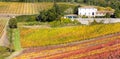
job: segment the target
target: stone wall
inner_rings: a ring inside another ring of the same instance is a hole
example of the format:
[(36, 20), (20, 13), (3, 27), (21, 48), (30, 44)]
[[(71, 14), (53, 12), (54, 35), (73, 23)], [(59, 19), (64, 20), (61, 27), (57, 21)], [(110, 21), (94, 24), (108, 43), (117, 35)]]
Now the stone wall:
[(76, 18), (76, 20), (78, 20), (81, 24), (85, 24), (88, 25), (94, 21), (95, 20), (97, 22), (101, 22), (105, 24), (110, 23), (119, 23), (120, 22), (120, 18)]

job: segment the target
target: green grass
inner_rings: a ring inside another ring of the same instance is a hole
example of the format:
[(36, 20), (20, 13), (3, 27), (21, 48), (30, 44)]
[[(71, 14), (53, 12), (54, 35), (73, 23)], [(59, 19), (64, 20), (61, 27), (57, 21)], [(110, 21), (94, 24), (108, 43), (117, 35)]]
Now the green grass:
[(87, 40), (88, 39), (97, 37), (105, 35), (114, 33), (119, 32), (120, 32), (120, 23), (115, 23), (117, 24), (103, 24), (91, 25), (87, 26), (83, 25), (77, 26), (61, 27), (51, 28), (20, 28), (21, 43), (22, 47), (29, 47), (44, 46), (52, 45), (61, 44), (68, 43), (72, 42), (77, 41)]
[(4, 59), (10, 55), (10, 51), (9, 53), (8, 48), (1, 46), (0, 47), (0, 59)]
[(14, 36), (13, 40), (14, 48), (16, 51), (23, 49), (21, 48), (20, 39), (19, 30), (17, 29), (13, 29), (13, 38)]

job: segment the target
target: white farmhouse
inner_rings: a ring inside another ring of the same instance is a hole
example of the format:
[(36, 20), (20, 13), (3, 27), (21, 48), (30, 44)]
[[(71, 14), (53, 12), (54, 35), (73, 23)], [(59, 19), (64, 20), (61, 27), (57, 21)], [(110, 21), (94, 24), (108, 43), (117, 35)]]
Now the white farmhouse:
[(87, 7), (82, 7), (78, 8), (78, 15), (82, 16), (95, 17), (97, 12), (97, 9), (93, 7), (89, 6), (85, 6)]
[(78, 8), (78, 15), (82, 16), (93, 17), (100, 16), (104, 16), (108, 13), (111, 15), (115, 14), (114, 13), (114, 11), (100, 11), (96, 8), (93, 6), (84, 6), (86, 7), (82, 7)]

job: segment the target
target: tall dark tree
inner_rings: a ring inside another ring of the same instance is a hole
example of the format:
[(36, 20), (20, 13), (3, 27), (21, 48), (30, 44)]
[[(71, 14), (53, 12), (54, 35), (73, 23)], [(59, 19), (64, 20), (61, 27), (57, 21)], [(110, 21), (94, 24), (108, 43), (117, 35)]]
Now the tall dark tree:
[(114, 14), (115, 16), (115, 18), (120, 18), (120, 10), (116, 10)]
[(57, 6), (56, 0), (54, 0), (54, 4), (52, 8), (49, 10), (40, 12), (40, 14), (37, 18), (37, 21), (42, 21), (43, 22), (48, 21), (48, 22), (60, 19), (60, 17), (61, 17), (63, 12), (61, 8), (60, 8), (58, 4)]
[(79, 5), (75, 7), (74, 10), (74, 14), (78, 14), (78, 8), (82, 6)]
[(11, 18), (13, 19), (10, 19), (9, 24), (9, 28), (17, 28), (17, 20), (15, 18)]

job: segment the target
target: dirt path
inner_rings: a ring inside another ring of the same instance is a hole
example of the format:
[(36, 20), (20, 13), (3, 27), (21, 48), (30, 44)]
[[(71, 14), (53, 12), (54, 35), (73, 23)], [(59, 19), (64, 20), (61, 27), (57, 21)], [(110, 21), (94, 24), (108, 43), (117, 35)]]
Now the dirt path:
[(50, 26), (44, 25), (35, 25), (33, 26), (21, 26), (19, 27), (28, 28), (34, 29), (41, 28), (52, 28)]
[(6, 46), (6, 48), (9, 44), (8, 38), (7, 35), (7, 29), (8, 23), (10, 18), (8, 18), (4, 29), (3, 28), (3, 33), (1, 37), (0, 38), (0, 46)]

